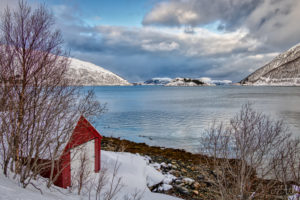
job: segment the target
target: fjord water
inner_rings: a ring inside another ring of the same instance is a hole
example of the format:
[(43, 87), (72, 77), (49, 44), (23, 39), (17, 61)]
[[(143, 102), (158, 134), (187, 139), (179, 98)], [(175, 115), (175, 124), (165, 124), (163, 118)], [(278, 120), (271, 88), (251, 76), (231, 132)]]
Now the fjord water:
[(295, 135), (300, 137), (300, 87), (268, 87), (234, 86), (198, 87), (175, 87), (153, 86), (123, 86), (119, 87), (94, 87), (97, 98), (101, 103), (107, 103), (107, 107), (108, 111), (97, 121), (95, 125), (99, 132), (106, 136), (118, 137), (131, 140), (137, 142), (144, 142), (150, 145), (178, 148), (193, 152), (199, 151), (199, 144), (201, 137), (204, 133), (214, 121), (218, 122), (222, 121), (226, 123), (239, 111), (242, 105), (248, 102), (253, 103), (253, 107), (259, 111), (268, 114), (274, 119), (281, 119), (290, 127), (290, 131)]

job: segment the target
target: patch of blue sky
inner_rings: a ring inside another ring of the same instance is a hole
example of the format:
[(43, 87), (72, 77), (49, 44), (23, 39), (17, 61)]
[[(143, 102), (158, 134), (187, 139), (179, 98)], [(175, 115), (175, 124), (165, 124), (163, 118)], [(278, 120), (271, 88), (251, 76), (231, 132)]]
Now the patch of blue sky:
[(209, 24), (207, 24), (201, 27), (204, 28), (212, 32), (217, 33), (224, 33), (224, 30), (220, 29), (221, 26), (222, 28), (222, 22), (219, 20), (216, 21)]
[(82, 20), (91, 26), (103, 25), (116, 26), (138, 27), (142, 26), (141, 22), (142, 22), (144, 16), (151, 8), (151, 4), (149, 4), (149, 0), (88, 0), (90, 1), (82, 0), (53, 0), (49, 1), (45, 0), (30, 0), (30, 2), (35, 3), (44, 3), (48, 6), (54, 6), (63, 5), (69, 7), (73, 11), (78, 13), (72, 13), (72, 15), (80, 16)]

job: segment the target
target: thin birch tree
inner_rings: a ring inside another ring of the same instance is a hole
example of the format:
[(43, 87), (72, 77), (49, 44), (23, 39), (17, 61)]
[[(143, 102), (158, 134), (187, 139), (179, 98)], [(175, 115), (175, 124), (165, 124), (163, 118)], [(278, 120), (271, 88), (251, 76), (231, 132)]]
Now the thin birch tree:
[(31, 183), (31, 179), (35, 177), (47, 167), (51, 166), (51, 172), (53, 176), (54, 169), (56, 162), (59, 158), (63, 147), (68, 140), (80, 115), (83, 115), (88, 118), (98, 116), (103, 112), (104, 108), (95, 98), (92, 91), (85, 92), (79, 87), (71, 87), (72, 84), (66, 76), (69, 66), (70, 61), (67, 53), (62, 49), (63, 41), (60, 31), (55, 29), (53, 15), (43, 4), (33, 10), (25, 1), (21, 0), (15, 11), (7, 8), (1, 18), (0, 27), (0, 138), (1, 162), (4, 174), (8, 175), (9, 171), (13, 171), (19, 177), (21, 184), (25, 187)]

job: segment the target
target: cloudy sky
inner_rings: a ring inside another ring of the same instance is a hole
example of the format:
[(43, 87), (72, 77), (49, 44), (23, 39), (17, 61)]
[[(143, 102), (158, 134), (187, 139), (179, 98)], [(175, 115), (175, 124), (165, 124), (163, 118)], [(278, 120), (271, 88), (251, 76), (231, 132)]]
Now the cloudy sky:
[[(229, 79), (235, 81), (239, 81), (249, 74), (269, 61), (281, 52), (286, 50), (300, 42), (300, 0), (294, 0), (87, 0), (27, 0), (30, 4), (34, 6), (42, 2), (46, 4), (55, 16), (57, 26), (63, 33), (66, 48), (71, 50), (71, 56), (94, 63), (108, 69), (130, 81), (138, 81), (145, 80), (155, 77), (210, 77), (214, 79)], [(16, 0), (0, 0), (1, 9), (7, 4), (12, 7), (16, 4)]]

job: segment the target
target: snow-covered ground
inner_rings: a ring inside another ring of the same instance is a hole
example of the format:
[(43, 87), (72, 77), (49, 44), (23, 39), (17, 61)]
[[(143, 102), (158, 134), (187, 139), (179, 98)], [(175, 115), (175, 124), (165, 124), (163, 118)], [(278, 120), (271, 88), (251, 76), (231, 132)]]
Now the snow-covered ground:
[[(115, 164), (118, 163), (119, 167), (115, 180), (121, 177), (122, 188), (115, 199), (122, 200), (125, 196), (137, 193), (142, 194), (142, 200), (179, 200), (179, 198), (157, 193), (151, 192), (148, 187), (159, 183), (163, 183), (160, 189), (169, 189), (173, 187), (168, 184), (172, 179), (172, 175), (164, 175), (155, 169), (155, 165), (149, 165), (148, 158), (133, 154), (127, 153), (120, 153), (105, 151), (101, 151), (101, 159), (102, 169), (107, 169), (106, 173), (108, 178), (106, 186), (104, 187), (102, 195), (108, 190), (113, 176), (114, 168)], [(39, 178), (34, 184), (42, 190), (43, 194), (32, 186), (30, 184), (25, 190), (18, 185), (17, 181), (10, 178), (4, 177), (0, 172), (0, 200), (77, 200), (88, 200), (89, 198), (86, 191), (80, 196), (76, 195), (76, 188), (72, 191), (55, 187), (47, 189), (45, 185), (45, 179)], [(92, 190), (90, 199), (95, 199), (95, 192)]]
[(123, 85), (121, 86), (127, 85), (131, 85), (128, 81), (115, 74), (110, 71), (103, 68), (94, 64), (76, 59), (74, 58), (70, 58), (70, 67), (67, 73), (67, 78), (71, 79), (72, 81), (72, 85), (96, 86), (107, 85)]

